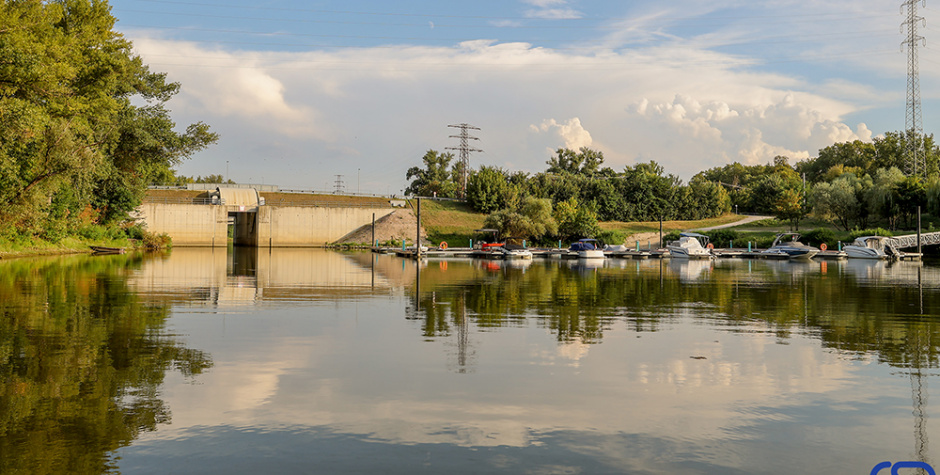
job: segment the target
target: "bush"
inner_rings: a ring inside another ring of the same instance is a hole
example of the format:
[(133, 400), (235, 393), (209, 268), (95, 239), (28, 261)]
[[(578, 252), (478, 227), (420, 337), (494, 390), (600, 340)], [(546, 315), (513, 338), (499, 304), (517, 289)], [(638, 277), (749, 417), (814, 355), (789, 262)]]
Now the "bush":
[(603, 230), (598, 233), (597, 238), (600, 242), (614, 246), (624, 244), (627, 236), (623, 232), (615, 230)]
[(663, 242), (662, 244), (664, 245), (672, 241), (674, 241), (679, 240), (680, 236), (680, 232), (676, 231), (671, 231), (663, 236)]
[(852, 231), (849, 235), (848, 241), (854, 241), (856, 238), (864, 236), (891, 236), (894, 234), (889, 231), (879, 227), (880, 228), (873, 228), (862, 230), (856, 230)]
[(824, 243), (829, 247), (835, 249), (838, 243), (838, 239), (834, 232), (830, 229), (821, 228), (823, 229), (815, 229), (802, 234), (802, 242), (811, 246), (819, 246)]
[(729, 229), (720, 229), (704, 233), (710, 237), (710, 242), (714, 244), (715, 247), (730, 247), (733, 241), (737, 241), (740, 245), (742, 241), (740, 234), (736, 231)]

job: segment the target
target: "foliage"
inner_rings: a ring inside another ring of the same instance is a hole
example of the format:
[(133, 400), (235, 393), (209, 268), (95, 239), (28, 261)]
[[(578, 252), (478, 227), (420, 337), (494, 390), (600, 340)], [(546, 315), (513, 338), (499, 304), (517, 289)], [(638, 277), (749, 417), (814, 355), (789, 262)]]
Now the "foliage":
[(405, 191), (406, 195), (419, 196), (432, 196), (453, 198), (457, 196), (460, 187), (456, 180), (460, 173), (455, 168), (450, 168), (455, 156), (451, 153), (440, 153), (434, 150), (428, 150), (422, 158), (424, 168), (412, 167), (407, 171), (406, 179), (412, 180)]
[(556, 155), (546, 162), (548, 166), (547, 173), (581, 175), (590, 177), (596, 175), (600, 170), (600, 166), (604, 161), (603, 153), (585, 147), (581, 147), (578, 152), (565, 148), (560, 148), (556, 151)]
[(589, 238), (597, 236), (600, 232), (596, 212), (590, 207), (581, 205), (577, 199), (573, 198), (555, 205), (554, 213), (554, 218), (558, 225), (558, 238), (564, 240), (570, 240), (582, 238)]
[(831, 248), (835, 249), (838, 242), (838, 238), (833, 230), (824, 228), (819, 228), (801, 234), (801, 241), (810, 246), (819, 246), (824, 243)]
[(468, 179), (467, 192), (467, 200), (476, 211), (489, 213), (502, 209), (516, 206), (519, 195), (518, 188), (509, 182), (509, 176), (502, 168), (483, 166), (477, 171), (472, 173)]
[(740, 233), (732, 229), (721, 229), (710, 231), (706, 233), (709, 237), (711, 242), (717, 247), (730, 247), (732, 242), (739, 241), (739, 246), (742, 241)]
[(502, 238), (533, 239), (539, 239), (547, 235), (557, 234), (558, 226), (552, 215), (552, 206), (550, 200), (527, 197), (518, 210), (501, 210), (491, 213), (484, 222), (485, 228), (498, 229)]
[(203, 123), (194, 124), (179, 134), (163, 105), (179, 90), (179, 84), (167, 82), (164, 74), (151, 72), (133, 52), (131, 43), (113, 30), (115, 21), (106, 2), (98, 0), (63, 0), (51, 2), (5, 2), (0, 12), (0, 68), (0, 219), (27, 233), (52, 237), (74, 231), (80, 223), (74, 216), (88, 205), (99, 210), (102, 223), (117, 221), (139, 202), (146, 185), (185, 158), (218, 139)]

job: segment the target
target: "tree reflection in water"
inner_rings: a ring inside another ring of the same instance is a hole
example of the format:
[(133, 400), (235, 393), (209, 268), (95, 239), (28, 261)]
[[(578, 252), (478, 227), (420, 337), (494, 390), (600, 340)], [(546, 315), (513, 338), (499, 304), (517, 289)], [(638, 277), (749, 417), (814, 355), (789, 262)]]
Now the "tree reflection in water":
[(170, 313), (167, 306), (145, 305), (126, 287), (125, 272), (139, 267), (141, 259), (124, 256), (82, 257), (53, 259), (28, 259), (0, 262), (0, 375), (3, 379), (0, 406), (0, 473), (99, 473), (113, 469), (109, 453), (132, 442), (141, 432), (152, 431), (170, 419), (170, 411), (159, 397), (159, 388), (171, 368), (190, 378), (212, 366), (209, 355), (183, 346), (163, 328)]

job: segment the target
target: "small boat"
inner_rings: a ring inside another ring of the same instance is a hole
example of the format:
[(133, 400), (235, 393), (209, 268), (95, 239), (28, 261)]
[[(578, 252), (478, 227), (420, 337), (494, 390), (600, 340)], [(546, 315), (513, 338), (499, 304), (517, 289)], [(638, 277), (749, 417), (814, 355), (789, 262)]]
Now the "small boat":
[(531, 251), (520, 246), (512, 245), (505, 245), (496, 249), (503, 254), (504, 259), (532, 259), (533, 255)]
[(121, 247), (92, 246), (90, 246), (93, 254), (125, 254), (125, 248)]
[(847, 257), (861, 259), (879, 259), (898, 258), (904, 254), (895, 247), (896, 240), (892, 238), (883, 236), (864, 236), (856, 238), (852, 244), (844, 246), (842, 250), (846, 253)]
[(680, 239), (669, 243), (667, 247), (670, 257), (682, 259), (695, 259), (710, 258), (714, 257), (708, 245), (709, 237), (701, 234), (689, 232), (684, 232), (680, 234)]
[(569, 250), (577, 253), (577, 257), (580, 259), (601, 259), (605, 258), (604, 252), (599, 242), (594, 239), (580, 239), (579, 241), (572, 244)]
[(812, 247), (804, 244), (798, 241), (800, 234), (796, 233), (778, 233), (771, 247), (765, 250), (760, 253), (761, 257), (767, 258), (790, 259), (810, 259), (820, 252), (819, 248)]

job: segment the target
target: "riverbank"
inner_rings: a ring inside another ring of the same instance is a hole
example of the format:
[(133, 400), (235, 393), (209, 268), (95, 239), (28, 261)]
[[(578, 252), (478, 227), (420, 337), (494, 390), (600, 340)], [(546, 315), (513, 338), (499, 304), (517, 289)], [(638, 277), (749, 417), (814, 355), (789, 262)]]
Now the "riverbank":
[(135, 243), (127, 239), (107, 240), (91, 240), (78, 237), (67, 237), (55, 243), (36, 238), (32, 239), (28, 242), (14, 242), (0, 239), (0, 259), (7, 259), (28, 257), (62, 255), (77, 254), (90, 254), (92, 251), (90, 246), (133, 248)]

